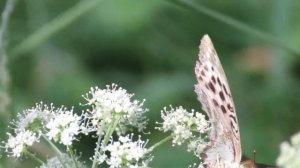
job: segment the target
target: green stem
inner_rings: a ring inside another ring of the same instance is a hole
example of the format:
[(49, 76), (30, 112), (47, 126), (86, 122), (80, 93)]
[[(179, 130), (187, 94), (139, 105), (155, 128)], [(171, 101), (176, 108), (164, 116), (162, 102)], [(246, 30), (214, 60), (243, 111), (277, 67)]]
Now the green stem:
[(108, 130), (103, 140), (103, 145), (106, 146), (109, 141), (109, 140), (112, 135), (114, 131), (117, 126), (119, 119), (119, 117), (115, 117), (117, 118), (113, 118), (112, 124), (110, 128)]
[[(9, 93), (9, 89), (10, 77), (9, 70), (8, 66), (9, 58), (6, 51), (6, 46), (8, 42), (7, 38), (9, 30), (8, 28), (12, 12), (16, 3), (16, 0), (7, 0), (3, 9), (2, 13), (0, 14), (1, 18), (0, 27), (0, 114), (3, 122), (6, 121), (9, 121), (10, 115), (11, 110), (10, 112), (9, 106), (11, 102), (11, 99)], [(1, 130), (0, 136), (4, 136), (3, 135)], [(5, 132), (4, 129), (3, 132)], [(4, 123), (7, 124), (6, 122)]]
[(0, 38), (0, 46), (1, 50), (2, 48), (4, 49), (6, 44), (5, 40), (5, 36), (7, 33), (10, 17), (15, 5), (16, 1), (17, 0), (7, 0), (6, 4), (5, 5), (4, 9), (1, 15)]
[(153, 151), (155, 148), (163, 144), (172, 139), (172, 135), (170, 135), (160, 141), (151, 146), (148, 151), (149, 152)]
[(67, 168), (67, 166), (66, 166), (64, 161), (63, 158), (63, 153), (59, 150), (55, 144), (52, 143), (54, 142), (52, 142), (44, 135), (42, 135), (42, 136), (50, 145), (58, 155), (58, 159), (59, 159), (64, 168)]
[[(97, 141), (97, 145), (95, 150), (95, 154), (96, 156), (96, 152), (99, 150), (101, 143), (102, 136), (99, 136)], [(92, 166), (92, 168), (96, 168), (97, 164), (96, 162), (96, 158), (94, 158)]]
[(24, 150), (25, 155), (27, 155), (28, 156), (42, 165), (44, 164), (44, 162), (33, 154), (29, 151), (28, 150)]
[(78, 166), (77, 159), (76, 161), (75, 156), (72, 149), (71, 148), (68, 150), (73, 162), (73, 163), (75, 167), (76, 168), (80, 168)]
[(274, 45), (284, 49), (294, 54), (299, 56), (300, 55), (300, 51), (297, 49), (291, 47), (285, 42), (284, 42), (270, 34), (269, 34), (251, 26), (232, 18), (228, 16), (211, 9), (208, 8), (203, 5), (200, 5), (198, 2), (197, 4), (190, 0), (176, 0), (170, 2), (175, 2), (181, 5), (189, 8), (208, 16), (226, 24), (239, 30), (249, 35), (255, 36)]
[(23, 55), (37, 47), (39, 45), (46, 41), (52, 36), (71, 24), (73, 22), (81, 16), (96, 7), (99, 2), (104, 1), (102, 0), (82, 0), (84, 1), (80, 1), (75, 5), (65, 12), (46, 24), (42, 27), (40, 28), (28, 37), (12, 50), (11, 55), (13, 56), (12, 59), (14, 59), (18, 56)]
[[(113, 117), (110, 127), (109, 126), (108, 130), (105, 135), (102, 143), (105, 147), (109, 141), (109, 140), (112, 135), (114, 131), (117, 126), (119, 119), (119, 117)], [(101, 138), (99, 135), (96, 148), (95, 152), (99, 151), (100, 145), (101, 147)], [(92, 166), (92, 168), (96, 168), (97, 166), (96, 158), (94, 158)]]

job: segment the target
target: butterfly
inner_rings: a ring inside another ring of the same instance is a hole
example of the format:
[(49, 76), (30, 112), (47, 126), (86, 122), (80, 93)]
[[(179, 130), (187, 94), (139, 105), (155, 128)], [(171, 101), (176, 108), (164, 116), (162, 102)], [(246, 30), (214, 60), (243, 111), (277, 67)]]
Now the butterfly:
[(211, 124), (211, 129), (209, 133), (209, 143), (202, 155), (204, 163), (208, 168), (274, 168), (276, 167), (262, 164), (258, 164), (254, 161), (245, 157), (242, 158), (242, 153), (240, 135), (238, 121), (232, 95), (228, 84), (227, 79), (215, 49), (211, 40), (208, 35), (204, 35), (199, 46), (200, 51), (199, 54), (199, 59), (196, 64), (195, 71), (197, 82), (195, 85), (195, 91), (202, 105), (202, 109), (207, 113)]

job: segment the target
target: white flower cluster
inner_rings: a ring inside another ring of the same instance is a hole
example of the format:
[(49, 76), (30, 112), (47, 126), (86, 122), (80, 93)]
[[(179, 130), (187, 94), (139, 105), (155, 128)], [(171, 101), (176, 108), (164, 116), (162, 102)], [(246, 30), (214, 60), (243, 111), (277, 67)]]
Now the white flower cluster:
[[(48, 161), (39, 167), (41, 168), (72, 168), (74, 167), (74, 163), (72, 159), (73, 158), (71, 158), (66, 154), (62, 154), (60, 157), (62, 158), (59, 158), (56, 156), (46, 160)], [(86, 167), (83, 163), (79, 162), (77, 161), (79, 160), (76, 160), (77, 164), (76, 168), (84, 168)], [(63, 160), (63, 163), (61, 163), (61, 160)]]
[(193, 154), (199, 158), (201, 157), (201, 154), (207, 146), (208, 144), (207, 139), (205, 138), (199, 137), (201, 138), (192, 138), (189, 142), (187, 146), (187, 151), (195, 153)]
[(291, 137), (291, 143), (287, 142), (283, 142), (280, 146), (280, 155), (277, 159), (277, 165), (284, 168), (299, 168), (300, 166), (300, 132), (298, 132), (298, 133)]
[(205, 168), (204, 164), (201, 162), (200, 163), (198, 166), (195, 162), (194, 164), (189, 166), (188, 168)]
[(97, 131), (97, 135), (102, 135), (106, 133), (106, 131), (111, 123), (113, 119), (118, 118), (118, 123), (116, 130), (118, 134), (124, 133), (128, 130), (128, 126), (137, 127), (140, 131), (144, 129), (146, 124), (147, 124), (147, 120), (145, 120), (144, 113), (149, 110), (142, 108), (144, 101), (140, 102), (137, 100), (130, 100), (135, 95), (131, 94), (128, 94), (126, 90), (118, 86), (115, 84), (110, 85), (106, 85), (106, 89), (100, 89), (97, 87), (91, 89), (84, 97), (87, 101), (87, 105), (92, 105), (92, 109), (87, 112), (85, 117), (89, 121), (87, 127), (89, 132), (93, 131)]
[[(157, 128), (163, 132), (171, 131), (172, 133), (173, 141), (172, 139), (173, 145), (180, 145), (186, 141), (187, 140), (193, 140), (197, 139), (198, 142), (202, 139), (201, 136), (207, 133), (209, 129), (209, 124), (204, 115), (200, 113), (193, 110), (189, 112), (181, 107), (181, 106), (174, 109), (174, 108), (170, 107), (170, 111), (165, 108), (161, 111), (161, 116), (163, 120), (162, 127)], [(197, 141), (192, 143), (197, 143), (198, 145)], [(193, 146), (193, 144), (190, 145)]]
[(14, 128), (14, 134), (7, 133), (9, 137), (7, 141), (8, 142), (2, 142), (6, 144), (4, 146), (6, 151), (11, 155), (8, 156), (19, 157), (20, 157), (27, 147), (32, 146), (34, 143), (39, 141), (41, 133), (43, 129), (42, 123), (46, 120), (48, 119), (50, 112), (49, 108), (41, 103), (39, 103), (34, 107), (30, 109), (24, 110), (23, 113), (19, 113), (17, 116), (17, 120), (13, 120), (11, 123)]
[(34, 132), (40, 133), (43, 128), (43, 123), (49, 119), (51, 115), (51, 112), (54, 108), (51, 104), (50, 107), (49, 107), (41, 102), (39, 103), (37, 103), (36, 106), (29, 109), (23, 111), (23, 113), (18, 113), (17, 116), (17, 120), (14, 120), (12, 123), (13, 126), (15, 126), (15, 132), (20, 131), (28, 130)]
[(53, 111), (55, 115), (56, 116), (52, 118), (47, 122), (46, 127), (47, 131), (48, 130), (46, 135), (48, 136), (50, 140), (53, 139), (54, 141), (58, 141), (62, 144), (66, 146), (68, 146), (72, 145), (72, 141), (75, 140), (75, 136), (79, 134), (80, 129), (81, 117), (73, 113), (73, 110), (69, 111), (63, 107), (62, 107)]
[[(162, 126), (157, 128), (158, 130), (166, 132), (171, 130), (172, 141), (173, 145), (180, 145), (186, 142), (187, 144), (187, 151), (192, 152), (198, 157), (200, 157), (200, 155), (207, 146), (208, 142), (207, 134), (210, 128), (209, 126), (209, 122), (206, 120), (204, 115), (200, 113), (193, 110), (189, 112), (180, 106), (174, 109), (171, 105), (169, 110), (165, 107), (161, 112), (161, 116), (163, 120)], [(201, 164), (198, 166), (200, 167), (203, 165)]]
[[(12, 134), (8, 134), (9, 136), (7, 143), (6, 142), (5, 147), (7, 152), (12, 154), (12, 156), (16, 157), (20, 157), (22, 153), (27, 146), (31, 146), (34, 142), (38, 141), (39, 137), (34, 133), (30, 131), (21, 131), (15, 136), (10, 135)], [(11, 151), (8, 150), (11, 149)]]
[[(136, 142), (132, 140), (133, 135), (129, 136), (129, 135), (126, 136), (120, 136), (118, 141), (113, 141), (109, 144), (107, 146), (103, 146), (101, 150), (97, 153), (96, 154), (99, 165), (100, 164), (105, 161), (109, 166), (111, 168), (148, 168), (148, 163), (152, 160), (152, 156), (148, 155), (149, 150), (144, 147), (147, 143), (139, 138)], [(107, 156), (107, 151), (109, 154), (109, 156)]]
[[(139, 131), (142, 131), (147, 123), (144, 114), (148, 110), (143, 108), (144, 101), (132, 100), (133, 94), (128, 94), (126, 90), (118, 87), (114, 83), (105, 89), (93, 88), (83, 97), (87, 100), (87, 104), (92, 108), (88, 110), (84, 110), (82, 115), (78, 115), (73, 112), (73, 109), (69, 110), (65, 107), (55, 108), (52, 104), (49, 106), (39, 103), (33, 108), (26, 110), (22, 113), (18, 114), (17, 119), (11, 123), (13, 127), (13, 133), (8, 135), (8, 140), (3, 146), (8, 153), (15, 157), (20, 157), (24, 153), (33, 156), (27, 148), (39, 141), (41, 136), (54, 146), (51, 141), (57, 142), (64, 145), (72, 152), (70, 147), (77, 138), (80, 133), (87, 135), (96, 131), (98, 138), (96, 150), (94, 156), (94, 165), (98, 162), (99, 164), (104, 162), (112, 168), (119, 168), (123, 167), (134, 168), (146, 168), (153, 157), (147, 154), (149, 151), (145, 148), (146, 142), (141, 140), (140, 137), (137, 141), (133, 141), (131, 136), (119, 136), (119, 141), (115, 142), (111, 139), (111, 143), (107, 145), (108, 138), (115, 132), (119, 135), (125, 133), (132, 127), (137, 127)], [(73, 167), (73, 162), (77, 158), (69, 158), (62, 159), (60, 155), (59, 158), (55, 157), (47, 161), (42, 167), (69, 167)]]
[(9, 137), (4, 146), (7, 152), (16, 157), (20, 157), (27, 147), (32, 146), (35, 142), (39, 142), (41, 136), (44, 135), (48, 137), (49, 139), (53, 139), (67, 146), (72, 144), (72, 141), (75, 140), (75, 136), (80, 133), (80, 124), (82, 119), (71, 111), (69, 111), (63, 107), (55, 109), (51, 104), (50, 107), (39, 102), (36, 106), (30, 109), (26, 110), (22, 113), (18, 114), (17, 119), (12, 122), (13, 130), (13, 135), (8, 133)]

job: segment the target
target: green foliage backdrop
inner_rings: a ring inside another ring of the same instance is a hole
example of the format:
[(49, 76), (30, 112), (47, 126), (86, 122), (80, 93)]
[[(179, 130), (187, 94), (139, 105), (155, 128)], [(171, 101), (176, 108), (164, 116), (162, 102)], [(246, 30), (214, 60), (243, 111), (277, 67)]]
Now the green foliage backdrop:
[[(193, 90), (195, 82), (194, 69), (200, 38), (205, 34), (209, 34), (214, 43), (228, 78), (235, 102), (241, 133), (243, 152), (252, 158), (252, 149), (257, 149), (256, 161), (274, 164), (279, 151), (279, 144), (300, 130), (300, 51), (300, 21), (300, 2), (295, 0), (278, 0), (270, 1), (252, 0), (232, 1), (153, 0), (149, 1), (133, 0), (66, 0), (62, 1), (44, 0), (18, 0), (10, 20), (7, 51), (8, 55), (8, 68), (10, 75), (9, 91), (12, 102), (9, 110), (1, 113), (1, 140), (6, 137), (8, 119), (25, 109), (34, 106), (35, 102), (42, 101), (49, 104), (72, 106), (80, 112), (79, 102), (83, 102), (81, 95), (88, 91), (91, 86), (105, 87), (106, 84), (116, 83), (141, 99), (146, 97), (146, 106), (151, 110), (147, 113), (150, 120), (148, 128), (152, 135), (146, 135), (150, 140), (150, 144), (166, 136), (154, 130), (155, 121), (160, 120), (160, 109), (171, 104), (175, 106), (181, 105), (188, 109), (202, 110)], [(199, 160), (179, 147), (174, 148), (167, 144), (155, 152), (151, 167), (156, 168), (174, 167), (179, 168), (185, 167)], [(84, 138), (76, 144), (83, 152), (82, 157), (87, 158), (92, 155), (95, 139)], [(15, 167), (34, 166), (25, 160), (18, 161)], [(36, 146), (36, 153), (46, 153), (47, 149), (43, 146)], [(1, 12), (4, 7), (5, 1), (0, 1)], [(4, 166), (5, 155), (0, 162)]]

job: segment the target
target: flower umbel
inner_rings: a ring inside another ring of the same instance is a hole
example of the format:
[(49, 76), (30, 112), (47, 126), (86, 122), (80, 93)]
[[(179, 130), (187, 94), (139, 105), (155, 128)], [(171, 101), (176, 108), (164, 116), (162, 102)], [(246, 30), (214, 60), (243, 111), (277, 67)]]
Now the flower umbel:
[(299, 168), (300, 166), (300, 132), (298, 132), (298, 133), (291, 137), (291, 143), (287, 142), (283, 142), (280, 146), (280, 154), (278, 158), (277, 159), (277, 165), (281, 167), (288, 168)]
[(173, 137), (173, 145), (180, 145), (186, 141), (186, 140), (190, 140), (194, 139), (198, 136), (206, 133), (209, 129), (209, 124), (204, 115), (200, 113), (193, 110), (189, 112), (181, 107), (181, 106), (174, 109), (174, 108), (170, 107), (170, 110), (167, 110), (167, 108), (164, 108), (161, 112), (161, 116), (164, 121), (163, 122), (161, 127), (158, 127), (158, 129), (165, 132), (170, 131)]
[(129, 126), (137, 127), (140, 131), (144, 129), (147, 122), (145, 119), (144, 114), (149, 109), (145, 109), (141, 106), (143, 106), (144, 100), (141, 102), (137, 100), (131, 100), (134, 94), (129, 94), (126, 90), (118, 86), (115, 84), (110, 85), (106, 85), (106, 89), (100, 89), (97, 87), (92, 88), (84, 97), (87, 101), (87, 105), (92, 105), (92, 109), (87, 111), (86, 118), (89, 122), (87, 122), (87, 127), (89, 131), (97, 131), (97, 135), (103, 135), (108, 128), (112, 121), (114, 117), (119, 116), (119, 123), (116, 129), (118, 134), (124, 133), (128, 130)]
[[(136, 141), (132, 141), (133, 135), (129, 136), (129, 135), (125, 136), (120, 136), (118, 141), (112, 141), (112, 139), (111, 138), (111, 143), (106, 146), (103, 146), (100, 151), (96, 151), (96, 160), (97, 158), (99, 164), (103, 163), (104, 161), (108, 164), (110, 168), (148, 168), (148, 164), (152, 159), (152, 155), (151, 157), (148, 153), (148, 149), (145, 148), (147, 141), (146, 142), (140, 139), (140, 138)], [(106, 154), (109, 153), (109, 156)]]
[(18, 113), (17, 118), (19, 119), (15, 120), (12, 120), (14, 121), (10, 123), (15, 127), (14, 130), (15, 132), (27, 130), (38, 133), (40, 133), (43, 128), (43, 126), (44, 122), (48, 120), (51, 114), (51, 112), (54, 108), (51, 103), (50, 107), (49, 107), (41, 102), (39, 103), (37, 103), (36, 106), (26, 110), (25, 109), (22, 113)]
[(195, 162), (194, 164), (189, 166), (188, 168), (205, 168), (204, 164), (201, 162), (200, 163), (198, 166)]
[(157, 127), (158, 130), (166, 132), (171, 131), (172, 140), (173, 146), (182, 144), (186, 142), (187, 144), (187, 151), (192, 152), (198, 157), (200, 157), (200, 155), (207, 146), (208, 142), (207, 134), (210, 129), (209, 124), (204, 115), (200, 113), (193, 110), (189, 112), (180, 106), (174, 109), (171, 105), (169, 110), (165, 107), (161, 112), (161, 116), (164, 121), (161, 123), (162, 125), (161, 127)]
[(55, 108), (52, 104), (50, 106), (44, 105), (42, 102), (35, 105), (35, 107), (25, 110), (17, 115), (17, 119), (11, 122), (13, 129), (13, 134), (8, 134), (9, 137), (7, 142), (4, 142), (4, 148), (6, 148), (6, 151), (13, 154), (10, 156), (20, 157), (26, 148), (27, 147), (32, 146), (34, 142), (38, 142), (42, 134), (43, 135), (47, 135), (50, 140), (58, 141), (63, 144), (67, 146), (71, 145), (76, 135), (78, 135), (80, 131), (81, 117), (73, 113), (73, 110), (68, 110), (63, 107), (59, 108)]
[(8, 133), (9, 138), (8, 139), (7, 143), (5, 144), (6, 152), (11, 153), (12, 156), (15, 157), (20, 157), (21, 155), (24, 151), (26, 147), (33, 145), (33, 143), (39, 140), (39, 136), (37, 134), (30, 131), (22, 131), (18, 133), (17, 132), (16, 136), (12, 136), (12, 135)]
[(40, 102), (41, 103), (37, 103), (35, 107), (25, 110), (17, 115), (17, 120), (13, 120), (11, 123), (13, 130), (13, 134), (8, 133), (9, 138), (7, 142), (4, 142), (4, 147), (8, 153), (11, 153), (10, 157), (11, 156), (16, 157), (20, 157), (26, 148), (27, 147), (31, 146), (34, 142), (38, 142), (42, 133), (43, 129), (43, 125), (46, 120), (50, 117), (50, 113), (52, 109), (52, 104), (49, 109), (49, 107)]
[(47, 122), (46, 127), (47, 131), (47, 135), (51, 141), (52, 138), (54, 141), (58, 141), (62, 144), (68, 146), (72, 145), (72, 141), (76, 138), (74, 137), (80, 133), (80, 131), (81, 117), (73, 113), (73, 109), (71, 110), (67, 110), (66, 108), (62, 107), (52, 111), (52, 115), (51, 119)]
[[(73, 158), (71, 158), (66, 154), (62, 154), (61, 159), (60, 159), (56, 156), (51, 158), (47, 160), (48, 161), (39, 167), (41, 168), (73, 168), (74, 166), (72, 159)], [(78, 161), (78, 158), (77, 161), (78, 163), (76, 168), (85, 168), (86, 166), (82, 163)], [(64, 161), (62, 165), (61, 160), (63, 160)]]

